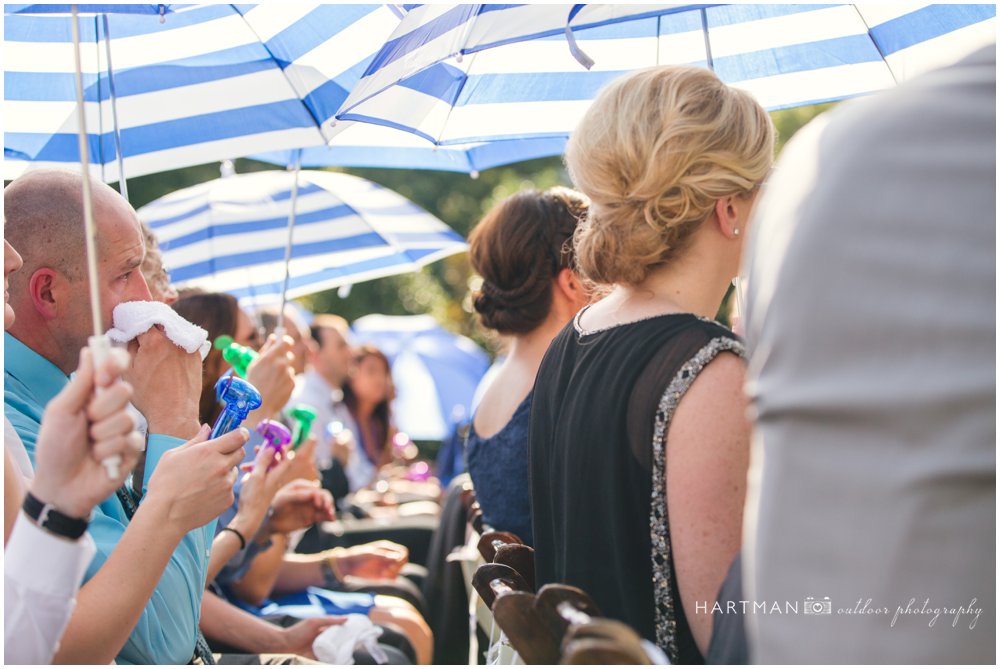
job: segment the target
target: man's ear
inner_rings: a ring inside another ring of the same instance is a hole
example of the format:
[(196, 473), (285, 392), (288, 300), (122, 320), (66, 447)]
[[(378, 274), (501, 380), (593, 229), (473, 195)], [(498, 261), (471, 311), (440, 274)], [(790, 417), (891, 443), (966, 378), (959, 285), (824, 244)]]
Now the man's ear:
[(63, 306), (59, 298), (65, 299), (61, 284), (65, 282), (64, 278), (55, 270), (43, 267), (36, 270), (29, 279), (28, 288), (30, 300), (37, 313), (45, 320), (51, 320), (57, 317), (59, 309)]

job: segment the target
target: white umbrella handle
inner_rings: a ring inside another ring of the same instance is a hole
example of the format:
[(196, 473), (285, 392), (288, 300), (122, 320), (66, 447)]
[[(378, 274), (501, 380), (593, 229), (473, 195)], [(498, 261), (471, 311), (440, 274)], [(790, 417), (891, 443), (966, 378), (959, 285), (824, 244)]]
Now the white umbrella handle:
[[(97, 371), (105, 362), (110, 354), (112, 343), (110, 339), (107, 335), (95, 335), (88, 338), (88, 345), (91, 351), (95, 375), (95, 384)], [(122, 459), (120, 455), (113, 455), (102, 460), (102, 463), (110, 479), (117, 479), (120, 474), (119, 466), (121, 465)], [(101, 393), (102, 389), (98, 388), (96, 392)]]
[[(72, 32), (74, 48), (78, 130), (78, 139), (82, 172), (83, 196), (83, 208), (85, 231), (85, 239), (92, 322), (95, 334), (89, 339), (96, 379), (96, 370), (103, 364), (110, 352), (111, 341), (104, 333), (100, 300), (96, 244), (96, 227), (94, 222), (87, 141), (80, 49), (80, 37), (77, 6), (72, 5)], [(110, 479), (116, 479), (120, 476), (119, 466), (121, 462), (121, 456), (111, 456), (102, 461)]]

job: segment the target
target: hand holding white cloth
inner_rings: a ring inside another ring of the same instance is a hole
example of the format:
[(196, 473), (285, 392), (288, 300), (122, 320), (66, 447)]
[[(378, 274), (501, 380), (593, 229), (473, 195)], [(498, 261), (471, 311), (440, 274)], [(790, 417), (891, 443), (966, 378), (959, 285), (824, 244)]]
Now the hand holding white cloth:
[(313, 642), (313, 653), (320, 662), (338, 665), (354, 664), (353, 653), (358, 646), (364, 648), (378, 664), (388, 664), (388, 658), (377, 642), (382, 633), (382, 629), (372, 623), (367, 616), (359, 614), (348, 614), (344, 624), (331, 626), (318, 635)]
[(106, 334), (114, 342), (125, 344), (156, 325), (161, 325), (167, 338), (189, 353), (199, 351), (203, 361), (211, 349), (207, 331), (185, 319), (164, 303), (149, 301), (132, 301), (119, 304), (113, 311), (113, 327)]

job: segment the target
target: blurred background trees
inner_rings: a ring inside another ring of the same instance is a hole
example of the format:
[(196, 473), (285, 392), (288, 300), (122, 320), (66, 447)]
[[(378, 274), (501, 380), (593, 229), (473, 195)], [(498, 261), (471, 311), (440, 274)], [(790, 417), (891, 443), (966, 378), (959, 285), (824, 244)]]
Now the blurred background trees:
[[(465, 253), (435, 263), (419, 272), (369, 281), (339, 290), (335, 289), (302, 298), (298, 301), (313, 313), (337, 313), (351, 321), (370, 312), (394, 315), (431, 314), (447, 329), (473, 338), (492, 354), (496, 352), (496, 342), (481, 331), (472, 312), (470, 283), (474, 279)], [(419, 170), (329, 168), (369, 179), (397, 191), (439, 218), (465, 237), (486, 211), (498, 201), (520, 190), (531, 188), (544, 189), (557, 185), (572, 185), (560, 157), (550, 157), (487, 170), (473, 177), (468, 174)], [(129, 180), (130, 199), (136, 208), (175, 190), (219, 177), (219, 164), (208, 164)], [(778, 152), (796, 131), (817, 115), (834, 105), (824, 104), (771, 113), (778, 133)], [(241, 159), (234, 162), (238, 173), (281, 168), (256, 161)], [(720, 319), (727, 323), (728, 306), (727, 302), (720, 311)]]

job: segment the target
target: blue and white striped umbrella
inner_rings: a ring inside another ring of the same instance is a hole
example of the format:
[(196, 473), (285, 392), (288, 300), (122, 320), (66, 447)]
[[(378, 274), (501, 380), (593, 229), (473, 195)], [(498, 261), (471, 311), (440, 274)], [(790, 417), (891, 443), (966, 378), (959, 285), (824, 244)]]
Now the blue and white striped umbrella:
[[(142, 207), (137, 213), (155, 231), (173, 282), (179, 287), (197, 286), (207, 290), (229, 292), (248, 304), (280, 302), (293, 180), (292, 172), (266, 171), (226, 177), (175, 192)], [(288, 294), (291, 298), (370, 279), (413, 271), (440, 258), (467, 250), (464, 239), (448, 226), (396, 192), (359, 177), (331, 172), (301, 171), (299, 181)]]
[[(341, 122), (345, 129), (336, 135), (329, 146), (304, 148), (300, 164), (304, 167), (323, 167), (327, 166), (422, 169), (462, 172), (473, 174), (494, 167), (537, 158), (560, 155), (565, 151), (566, 138), (556, 137), (533, 138), (441, 146), (435, 146), (423, 138), (402, 130), (362, 122)], [(282, 166), (294, 164), (296, 151), (279, 151), (252, 155), (247, 157)]]
[(631, 70), (663, 63), (709, 66), (726, 82), (750, 91), (770, 110), (842, 99), (883, 89), (932, 67), (952, 62), (982, 45), (996, 41), (995, 5), (919, 5), (887, 3), (864, 5), (425, 5), (410, 9), (335, 116), (340, 120), (363, 121), (409, 131), (440, 145), (508, 139), (568, 136), (602, 85)]
[[(118, 180), (114, 128), (120, 128), (125, 174), (130, 177), (255, 153), (325, 144), (331, 136), (329, 122), (375, 52), (398, 23), (401, 12), (388, 5), (316, 5), (275, 3), (256, 5), (166, 5), (160, 17), (156, 5), (80, 6), (97, 12), (81, 19), (82, 59), (92, 175), (107, 182)], [(4, 32), (4, 179), (12, 179), (30, 167), (79, 164), (70, 16), (48, 12), (48, 6), (6, 6)], [(129, 7), (143, 10), (139, 14), (122, 13)]]

